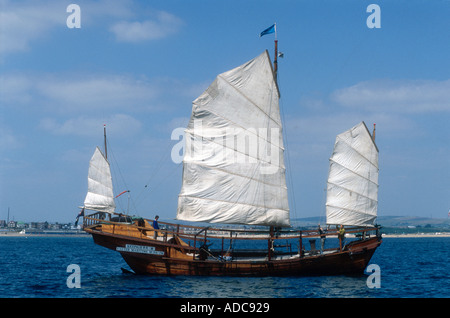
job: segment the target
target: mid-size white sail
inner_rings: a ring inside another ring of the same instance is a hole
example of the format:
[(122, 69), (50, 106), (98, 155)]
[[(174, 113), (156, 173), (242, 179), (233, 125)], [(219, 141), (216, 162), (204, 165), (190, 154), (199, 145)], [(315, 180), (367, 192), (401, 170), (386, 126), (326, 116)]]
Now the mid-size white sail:
[(88, 191), (84, 203), (84, 208), (91, 210), (113, 213), (115, 209), (115, 204), (113, 194), (112, 178), (109, 163), (98, 147), (97, 147), (90, 161), (88, 176)]
[(362, 122), (349, 130), (337, 136), (333, 153), (330, 159), (330, 166), (327, 187), (327, 195), (326, 208), (327, 224), (339, 224), (353, 226), (370, 226), (374, 224), (377, 215), (378, 197), (378, 150), (364, 122)]
[(284, 153), (279, 103), (279, 93), (267, 50), (261, 55), (238, 67), (219, 75), (206, 91), (193, 102), (192, 116), (185, 132), (186, 145), (183, 162), (183, 179), (181, 191), (179, 195), (177, 219), (182, 220), (204, 222), (279, 226), (283, 227), (290, 226), (288, 201), (283, 153)]

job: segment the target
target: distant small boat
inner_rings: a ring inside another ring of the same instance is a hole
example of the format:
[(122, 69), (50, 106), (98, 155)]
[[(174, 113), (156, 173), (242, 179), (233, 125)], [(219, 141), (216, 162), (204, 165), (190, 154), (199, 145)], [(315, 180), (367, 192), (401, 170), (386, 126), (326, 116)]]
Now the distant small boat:
[[(97, 148), (90, 162), (87, 194), (83, 209), (95, 211), (90, 215), (84, 215), (83, 230), (92, 235), (95, 243), (119, 252), (133, 271), (139, 274), (232, 276), (330, 275), (363, 273), (377, 247), (382, 243), (379, 227), (374, 225), (377, 213), (378, 173), (378, 149), (364, 122), (337, 136), (334, 151), (330, 161), (326, 208), (328, 225), (345, 225), (345, 232), (358, 237), (345, 245), (343, 229), (297, 230), (291, 227), (283, 156), (284, 152), (277, 80), (267, 51), (244, 64), (219, 75), (207, 90), (193, 102), (192, 116), (186, 131), (186, 149), (183, 161), (183, 180), (178, 202), (177, 220), (197, 222), (199, 226), (160, 222), (161, 229), (154, 228), (152, 220), (115, 213), (115, 207), (110, 167), (106, 156)], [(330, 248), (316, 247), (316, 240), (340, 236), (337, 246)], [(242, 225), (234, 228), (213, 228), (212, 223)], [(239, 140), (251, 140), (246, 144), (239, 144)], [(200, 226), (205, 221), (211, 226)], [(247, 246), (239, 249), (240, 242)], [(259, 146), (256, 150), (251, 145)]]

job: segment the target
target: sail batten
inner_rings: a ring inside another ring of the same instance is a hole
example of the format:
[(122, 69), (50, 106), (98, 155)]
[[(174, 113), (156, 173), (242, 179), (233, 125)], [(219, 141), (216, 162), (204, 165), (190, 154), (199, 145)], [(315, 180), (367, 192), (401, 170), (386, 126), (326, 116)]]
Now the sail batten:
[(185, 132), (186, 147), (183, 162), (183, 181), (178, 201), (177, 219), (202, 222), (259, 225), (289, 226), (289, 211), (285, 173), (281, 120), (278, 101), (279, 95), (269, 57), (267, 51), (252, 60), (234, 69), (218, 75), (211, 85), (193, 103), (191, 119)]
[(378, 150), (364, 122), (362, 122), (349, 130), (337, 136), (333, 153), (330, 159), (330, 167), (327, 185), (327, 197), (326, 208), (327, 224), (338, 224), (354, 226), (370, 226), (374, 224), (377, 215), (378, 201)]
[(339, 188), (342, 190), (352, 194), (354, 193), (355, 194), (363, 197), (369, 200), (376, 202), (378, 202), (377, 198), (371, 197), (369, 192), (368, 191), (360, 192), (358, 192), (352, 189), (347, 188), (343, 186), (333, 183), (330, 182), (330, 185), (334, 187)]
[[(214, 140), (218, 137), (210, 137), (212, 136), (206, 137), (201, 134), (192, 132), (190, 131), (184, 131), (187, 133), (196, 138), (199, 137), (207, 141), (220, 147), (227, 148), (227, 150), (235, 151), (237, 155), (242, 155), (246, 157), (249, 161), (254, 160), (259, 160), (264, 163), (269, 164), (270, 164), (270, 160), (266, 159), (267, 158), (262, 158), (256, 154), (248, 153), (239, 149), (235, 149), (229, 146), (227, 142), (227, 141), (221, 143), (221, 142)], [(255, 134), (254, 137), (262, 139), (260, 140), (267, 143), (272, 147), (277, 147), (280, 151), (284, 151), (284, 148), (272, 143), (272, 142), (260, 137), (259, 136)], [(285, 166), (277, 166), (281, 169), (285, 170)], [(250, 130), (245, 130), (244, 132), (245, 136), (247, 132), (251, 132), (253, 134)]]
[[(216, 116), (220, 117), (224, 120), (228, 121), (239, 127), (246, 132), (248, 132), (254, 135), (258, 138), (259, 138), (263, 139), (263, 141), (268, 143), (272, 146), (278, 147), (279, 148), (284, 151), (284, 149), (283, 145), (275, 144), (274, 144), (268, 139), (264, 139), (264, 137), (264, 136), (258, 134), (251, 129), (245, 128), (245, 127), (233, 122), (233, 121), (227, 118), (221, 116), (210, 111), (208, 112), (210, 112)], [(193, 129), (191, 130), (186, 129), (185, 132), (187, 132), (195, 136), (197, 136), (205, 138), (205, 136), (201, 135), (198, 130)], [(217, 128), (211, 128), (214, 130), (218, 132), (222, 131), (221, 130)]]
[[(237, 203), (236, 201), (235, 205), (247, 206), (257, 208), (272, 210), (277, 210), (277, 209), (285, 211), (287, 213), (289, 213), (289, 210), (286, 210), (280, 209), (277, 207), (272, 207), (265, 205), (260, 205), (244, 203)], [(203, 200), (207, 200), (225, 203), (229, 202), (225, 200), (223, 200), (214, 199), (208, 198), (208, 199), (200, 197), (193, 196), (189, 196), (185, 195), (184, 197), (194, 199)]]
[(372, 180), (372, 178), (364, 176), (365, 175), (359, 174), (351, 170), (339, 163), (331, 159), (330, 158), (330, 163), (331, 161), (333, 165), (334, 164), (341, 166), (343, 170), (346, 170), (350, 172), (353, 172), (355, 176), (357, 176), (365, 180), (378, 186), (378, 183), (374, 180)]
[(88, 191), (84, 203), (84, 208), (96, 211), (112, 213), (115, 211), (115, 204), (113, 194), (113, 189), (110, 165), (98, 147), (97, 147), (89, 163), (88, 182)]
[[(236, 177), (240, 177), (246, 179), (252, 180), (270, 186), (278, 187), (280, 186), (279, 184), (271, 183), (270, 183), (265, 180), (260, 180), (256, 179), (253, 177), (248, 175), (240, 174), (228, 171), (225, 171), (227, 170), (216, 167), (212, 167), (204, 165), (203, 165), (200, 163), (195, 163), (199, 166), (202, 166), (206, 168), (208, 168), (222, 172), (235, 175)], [(287, 186), (283, 186), (283, 184), (281, 187), (287, 190)]]
[(224, 82), (228, 84), (240, 94), (244, 97), (258, 109), (269, 119), (273, 121), (280, 127), (281, 127), (281, 123), (276, 120), (276, 119), (271, 117), (271, 115), (267, 113), (253, 101), (247, 96), (244, 94), (238, 89), (230, 83), (220, 75), (218, 75), (218, 78), (220, 78), (224, 80)]
[[(343, 142), (348, 145), (349, 149), (350, 149), (367, 161), (367, 163), (378, 169), (378, 162), (372, 162), (372, 160), (371, 158), (366, 156), (368, 154), (364, 154), (359, 151), (357, 150), (359, 149), (354, 148), (352, 144), (348, 143), (348, 141), (344, 139), (342, 139), (338, 134), (337, 138)], [(375, 144), (373, 144), (376, 150), (378, 151)], [(332, 160), (332, 158), (329, 159)]]

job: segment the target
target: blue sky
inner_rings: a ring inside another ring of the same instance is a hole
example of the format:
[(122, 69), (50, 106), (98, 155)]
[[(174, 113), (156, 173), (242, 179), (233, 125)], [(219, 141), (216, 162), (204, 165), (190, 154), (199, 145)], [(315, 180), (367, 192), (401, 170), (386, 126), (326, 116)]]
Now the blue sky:
[[(130, 200), (124, 195), (117, 202), (118, 208), (149, 218), (158, 213), (162, 219), (174, 219), (181, 185), (181, 166), (171, 161), (171, 150), (179, 140), (171, 140), (172, 130), (187, 125), (193, 100), (203, 92), (218, 74), (242, 64), (268, 49), (273, 58), (273, 35), (258, 36), (261, 31), (277, 22), (279, 49), (285, 55), (279, 62), (279, 82), (290, 163), (288, 175), (294, 183), (289, 189), (291, 217), (323, 216), (328, 162), (336, 135), (364, 120), (370, 129), (373, 123), (377, 124), (376, 142), (380, 150), (379, 215), (400, 215), (446, 217), (450, 206), (450, 1), (330, 1), (294, 0), (260, 1), (211, 0), (175, 1), (14, 1), (0, 0), (0, 219), (6, 219), (9, 206), (11, 217), (19, 221), (73, 222), (86, 195), (88, 162), (97, 145), (103, 146), (103, 124), (107, 125), (109, 146), (108, 150), (115, 180), (115, 193), (130, 189)], [(81, 28), (68, 28), (66, 8), (71, 2), (79, 5), (81, 12)], [(370, 14), (366, 10), (371, 2), (380, 6), (381, 28), (368, 28), (366, 21)]]

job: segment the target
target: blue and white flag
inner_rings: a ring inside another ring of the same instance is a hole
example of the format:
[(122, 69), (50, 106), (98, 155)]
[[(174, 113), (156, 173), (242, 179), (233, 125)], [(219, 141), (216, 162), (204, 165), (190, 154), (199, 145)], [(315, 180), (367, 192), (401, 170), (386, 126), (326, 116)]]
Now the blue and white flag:
[(272, 26), (266, 29), (260, 33), (260, 37), (265, 36), (263, 35), (274, 33), (275, 31), (276, 26), (274, 23)]

